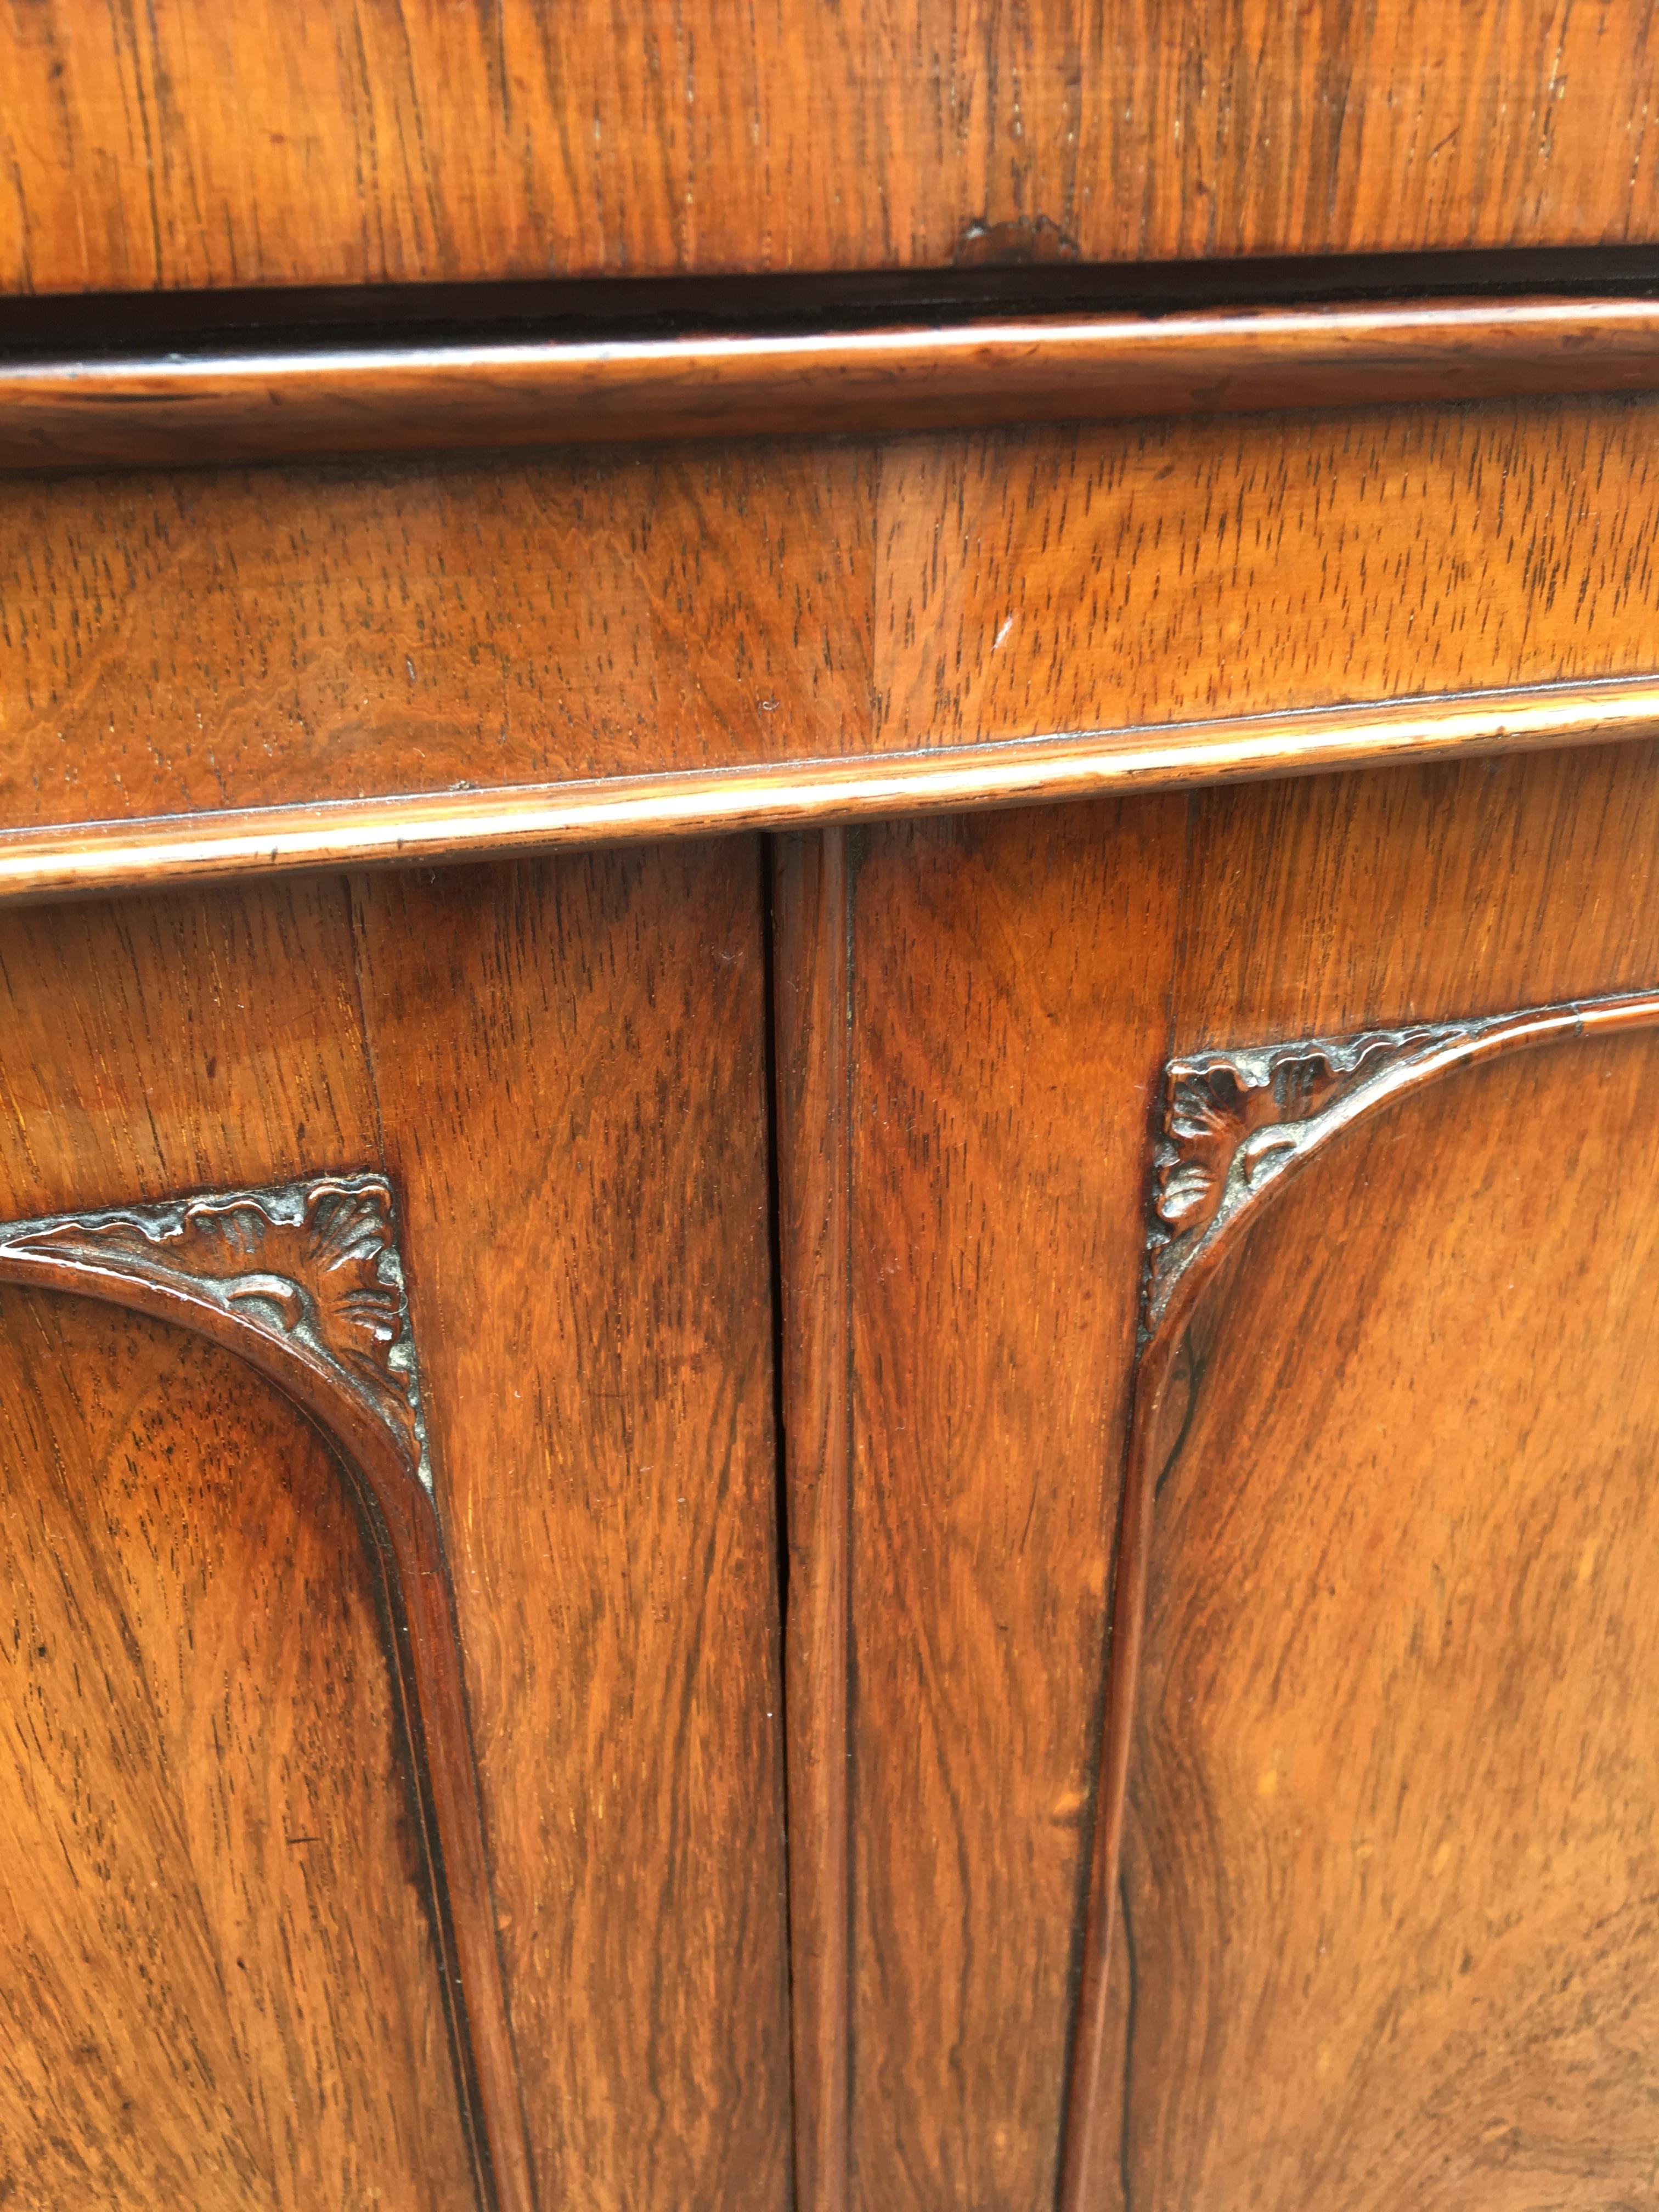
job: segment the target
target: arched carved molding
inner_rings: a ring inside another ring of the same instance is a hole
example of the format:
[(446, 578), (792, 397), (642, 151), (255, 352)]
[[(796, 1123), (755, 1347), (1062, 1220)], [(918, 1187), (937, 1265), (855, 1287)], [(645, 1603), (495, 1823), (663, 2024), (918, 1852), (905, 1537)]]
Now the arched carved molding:
[(0, 1225), (0, 1243), (15, 1254), (55, 1255), (109, 1274), (173, 1285), (275, 1342), (384, 1422), (409, 1466), (429, 1493), (432, 1482), (389, 1186), (382, 1176), (326, 1177), (254, 1191)]
[(1148, 1241), (1113, 1595), (1112, 1634), (1078, 2023), (1067, 2098), (1060, 2212), (1086, 2212), (1115, 2188), (1120, 2146), (1106, 2071), (1111, 2046), (1108, 1980), (1116, 1914), (1119, 1864), (1156, 1496), (1188, 1425), (1198, 1370), (1190, 1330), (1207, 1285), (1245, 1240), (1272, 1197), (1358, 1121), (1469, 1067), (1545, 1044), (1659, 1028), (1659, 991), (1528, 1009), (1473, 1020), (1188, 1055), (1166, 1064), (1164, 1109), (1151, 1166)]
[(244, 1358), (295, 1402), (333, 1445), (362, 1507), (393, 1636), (392, 1682), (405, 1741), (463, 2116), (471, 2143), (477, 2199), (484, 2212), (531, 2212), (531, 2172), (501, 1978), (452, 1594), (441, 1540), (391, 1185), (380, 1175), (358, 1174), (0, 1224), (0, 1281), (94, 1297), (191, 1329)]

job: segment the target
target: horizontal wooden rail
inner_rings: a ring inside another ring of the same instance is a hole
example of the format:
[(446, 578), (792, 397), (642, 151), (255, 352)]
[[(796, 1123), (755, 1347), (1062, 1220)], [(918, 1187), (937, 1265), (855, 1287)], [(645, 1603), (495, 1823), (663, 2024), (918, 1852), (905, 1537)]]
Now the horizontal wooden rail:
[(834, 759), (485, 789), (466, 789), (16, 830), (0, 835), (0, 900), (23, 901), (175, 885), (260, 872), (519, 856), (556, 848), (1036, 803), (1356, 767), (1659, 737), (1659, 674), (1633, 679), (1507, 690)]
[(1534, 298), (989, 320), (952, 325), (811, 333), (386, 345), (0, 363), (0, 467), (11, 470), (232, 462), (324, 453), (929, 428), (1643, 389), (1659, 386), (1659, 300)]

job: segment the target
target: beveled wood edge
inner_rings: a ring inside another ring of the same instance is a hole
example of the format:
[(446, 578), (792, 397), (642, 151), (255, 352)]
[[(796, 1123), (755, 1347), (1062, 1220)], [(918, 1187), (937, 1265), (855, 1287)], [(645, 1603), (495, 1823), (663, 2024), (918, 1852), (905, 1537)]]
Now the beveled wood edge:
[(1004, 807), (1377, 765), (1636, 739), (1659, 734), (1659, 674), (1620, 679), (1486, 691), (1203, 721), (805, 761), (244, 809), (0, 832), (0, 904), (181, 885), (268, 873), (520, 857), (568, 848), (842, 823), (902, 815)]
[[(392, 1622), (392, 1688), (419, 1772), (416, 1797), (446, 2009), (455, 2045), (460, 2106), (479, 2203), (489, 2212), (535, 2212), (531, 2166), (501, 1971), (453, 1595), (434, 1500), (422, 1479), (422, 1463), (343, 1375), (295, 1337), (262, 1325), (255, 1314), (206, 1295), (183, 1273), (136, 1269), (118, 1254), (52, 1244), (52, 1233), (82, 1224), (92, 1231), (167, 1211), (143, 1202), (0, 1224), (0, 1282), (88, 1297), (191, 1330), (246, 1362), (292, 1401), (333, 1447), (350, 1480), (372, 1500), (390, 1557), (376, 1543), (374, 1560)], [(271, 1191), (199, 1194), (206, 1203), (258, 1202)]]
[(833, 828), (777, 838), (770, 859), (782, 1473), (790, 1587), (784, 1635), (793, 2081), (795, 2212), (850, 2212), (852, 1812), (849, 1776), (852, 1553), (851, 937), (853, 887), (844, 831)]
[(1193, 311), (1158, 315), (1026, 315), (938, 326), (660, 337), (405, 343), (0, 362), (0, 469), (185, 465), (337, 453), (908, 429), (1659, 388), (1659, 299), (1516, 297)]
[[(1136, 1359), (1112, 1610), (1112, 1631), (1082, 1972), (1062, 2142), (1062, 2178), (1057, 2212), (1079, 2212), (1105, 2200), (1109, 2175), (1116, 2178), (1121, 2144), (1107, 2124), (1116, 2100), (1108, 2091), (1104, 2069), (1112, 2042), (1107, 2013), (1119, 1871), (1158, 1482), (1185, 1432), (1186, 1410), (1171, 1407), (1165, 1419), (1170, 1380), (1179, 1372), (1188, 1328), (1207, 1288), (1276, 1194), (1290, 1186), (1310, 1163), (1363, 1119), (1468, 1068), (1555, 1042), (1659, 1028), (1659, 990), (1529, 1008), (1496, 1016), (1351, 1037), (1184, 1056), (1166, 1068), (1166, 1083), (1172, 1086), (1193, 1063), (1253, 1062), (1261, 1067), (1277, 1056), (1355, 1062), (1358, 1078), (1304, 1119), (1261, 1125), (1268, 1139), (1294, 1128), (1294, 1139), (1265, 1153), (1260, 1177), (1228, 1176), (1228, 1192), (1159, 1295), (1155, 1261), (1171, 1243), (1158, 1223), (1160, 1172), (1170, 1164), (1155, 1153), (1145, 1308), (1149, 1320)], [(1182, 1410), (1180, 1430), (1170, 1436), (1175, 1410)]]

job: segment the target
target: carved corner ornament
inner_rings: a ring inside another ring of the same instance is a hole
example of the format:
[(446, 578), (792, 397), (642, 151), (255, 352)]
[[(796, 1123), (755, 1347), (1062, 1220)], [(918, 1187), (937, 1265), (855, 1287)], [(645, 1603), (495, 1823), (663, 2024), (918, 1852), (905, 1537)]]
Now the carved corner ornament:
[(303, 1356), (388, 1430), (407, 1468), (430, 1495), (432, 1480), (390, 1185), (380, 1175), (362, 1174), (325, 1177), (247, 1191), (0, 1224), (0, 1249), (69, 1261), (111, 1276), (147, 1280), (180, 1289)]
[(1472, 1042), (1485, 1024), (1471, 1024), (1365, 1033), (1351, 1037), (1197, 1054), (1167, 1064), (1165, 1109), (1154, 1161), (1142, 1340), (1158, 1328), (1183, 1275), (1303, 1154), (1419, 1065), (1462, 1042)]

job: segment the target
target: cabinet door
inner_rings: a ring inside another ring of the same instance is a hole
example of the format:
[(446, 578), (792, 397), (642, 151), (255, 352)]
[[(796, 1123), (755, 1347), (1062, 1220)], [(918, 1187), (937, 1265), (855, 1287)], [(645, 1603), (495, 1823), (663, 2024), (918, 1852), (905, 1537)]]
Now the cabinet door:
[(1659, 1634), (1649, 1595), (1659, 1567), (1659, 1345), (1653, 1330), (1659, 995), (1183, 1062), (1174, 1066), (1159, 1194), (1170, 1236), (1155, 1254), (1129, 1474), (1120, 1663), (1139, 1643), (1116, 1915), (1127, 1993), (1118, 2153), (1125, 2203), (1591, 2207), (1647, 2201), (1654, 2184), (1659, 1938), (1659, 1734), (1651, 1689)]
[[(1113, 2207), (1620, 2204), (1650, 2197), (1654, 1785), (1644, 1692), (1659, 1381), (1650, 1348), (1654, 984), (1659, 983), (1659, 751), (1640, 748), (863, 830), (781, 844), (776, 893), (781, 1234), (792, 1583), (787, 1620), (798, 2094), (804, 2201), (815, 2212)], [(1263, 1204), (1153, 1366), (1162, 1315), (1142, 1300), (1246, 1174)], [(1439, 1079), (1395, 1095), (1427, 1054)]]
[(0, 2065), (0, 2170), (21, 2205), (250, 2204), (783, 2206), (789, 2136), (759, 851), (741, 839), (719, 847), (350, 884), (337, 880), (0, 916), (0, 978), (12, 1047), (0, 1072), (0, 1476), (3, 1480), (6, 1787), (20, 1808), (0, 1884), (8, 2052)]

